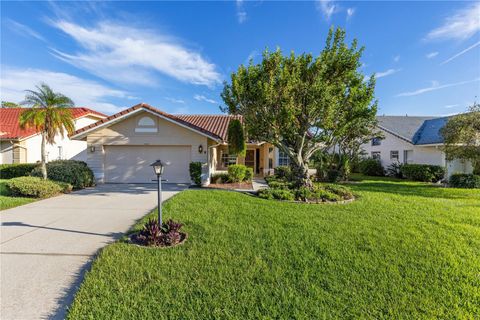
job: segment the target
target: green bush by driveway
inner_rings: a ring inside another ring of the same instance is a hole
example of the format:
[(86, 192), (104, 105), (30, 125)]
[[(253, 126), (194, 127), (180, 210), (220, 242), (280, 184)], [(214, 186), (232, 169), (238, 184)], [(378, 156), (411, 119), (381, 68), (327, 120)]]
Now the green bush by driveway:
[[(47, 163), (47, 175), (48, 179), (56, 181), (68, 183), (72, 185), (74, 189), (81, 189), (95, 185), (95, 179), (92, 170), (88, 167), (86, 163), (82, 161), (68, 160), (58, 160)], [(32, 173), (33, 176), (41, 177), (42, 176), (40, 167), (37, 167)]]
[(23, 197), (12, 197), (8, 190), (7, 191), (6, 183), (10, 180), (6, 180), (0, 179), (0, 210), (5, 210), (14, 207), (22, 205), (35, 201), (35, 199)]
[(17, 177), (25, 176), (29, 176), (31, 174), (32, 170), (36, 168), (39, 164), (30, 163), (26, 163), (24, 164), (1, 164), (0, 167), (0, 179), (11, 179)]
[[(480, 246), (480, 190), (469, 190), (440, 188), (427, 184), (376, 178), (349, 185), (360, 198), (347, 205), (313, 205), (269, 201), (233, 192), (206, 190), (189, 190), (181, 193), (165, 204), (165, 219), (172, 218), (185, 224), (184, 229), (189, 235), (185, 245), (167, 249), (142, 248), (119, 242), (105, 248), (94, 263), (79, 291), (70, 310), (69, 319), (330, 319), (460, 319), (474, 319), (480, 312), (479, 298)], [(147, 217), (134, 228), (139, 229)]]
[(20, 177), (11, 179), (6, 182), (7, 191), (13, 196), (20, 197), (45, 198), (53, 196), (58, 194), (62, 192), (68, 192), (72, 190), (71, 185), (64, 183), (60, 182), (60, 183), (36, 177)]

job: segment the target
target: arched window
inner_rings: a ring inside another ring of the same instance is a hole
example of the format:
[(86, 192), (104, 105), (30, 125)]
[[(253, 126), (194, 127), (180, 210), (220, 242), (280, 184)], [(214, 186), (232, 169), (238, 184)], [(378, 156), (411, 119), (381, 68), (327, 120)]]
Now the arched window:
[(157, 129), (155, 121), (152, 118), (145, 116), (138, 120), (137, 127), (135, 128), (135, 132), (146, 133), (158, 132), (157, 131)]

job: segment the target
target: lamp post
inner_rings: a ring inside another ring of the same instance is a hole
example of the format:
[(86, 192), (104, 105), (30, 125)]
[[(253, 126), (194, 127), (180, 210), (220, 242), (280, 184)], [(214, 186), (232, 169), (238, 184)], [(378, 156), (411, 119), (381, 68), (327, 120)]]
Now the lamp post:
[(165, 165), (161, 160), (157, 160), (157, 161), (151, 164), (157, 177), (158, 185), (157, 193), (158, 193), (157, 197), (158, 205), (158, 221), (160, 228), (161, 228), (163, 224), (162, 221), (162, 209), (161, 202), (162, 198), (161, 194), (162, 190), (161, 181), (161, 177), (164, 171)]

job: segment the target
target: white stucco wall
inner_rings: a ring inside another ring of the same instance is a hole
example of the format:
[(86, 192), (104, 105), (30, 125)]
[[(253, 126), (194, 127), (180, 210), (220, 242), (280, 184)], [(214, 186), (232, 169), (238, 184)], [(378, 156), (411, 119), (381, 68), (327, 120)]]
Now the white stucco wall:
[(361, 147), (365, 152), (367, 157), (371, 157), (373, 152), (380, 152), (381, 161), (383, 166), (386, 168), (395, 160), (390, 159), (390, 151), (398, 151), (399, 155), (398, 161), (401, 163), (405, 163), (404, 153), (407, 149), (413, 151), (410, 163), (428, 164), (444, 166), (446, 165), (444, 152), (435, 146), (431, 146), (423, 147), (414, 145), (387, 132), (383, 131), (385, 137), (379, 146), (372, 146), (371, 141)]
[[(54, 145), (46, 144), (47, 157), (47, 161), (51, 161), (61, 159), (69, 159), (85, 161), (87, 160), (86, 149), (87, 145), (86, 141), (70, 140), (66, 134), (64, 138), (57, 134)], [(34, 163), (41, 160), (41, 135), (36, 135), (24, 140), (24, 142), (26, 149), (26, 162), (30, 163)], [(84, 117), (76, 120), (75, 123), (75, 130), (79, 129), (97, 121), (99, 118), (89, 117)], [(62, 147), (62, 153), (59, 152), (59, 147)]]
[(0, 164), (9, 164), (13, 163), (13, 145), (11, 142), (7, 141), (1, 141), (0, 144)]

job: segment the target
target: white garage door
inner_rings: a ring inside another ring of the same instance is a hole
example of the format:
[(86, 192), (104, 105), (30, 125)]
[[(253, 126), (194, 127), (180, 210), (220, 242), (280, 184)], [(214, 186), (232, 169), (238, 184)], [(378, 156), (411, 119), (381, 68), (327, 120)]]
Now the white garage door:
[(163, 178), (173, 183), (190, 183), (189, 170), (189, 165), (191, 157), (191, 146), (105, 146), (105, 181), (108, 183), (153, 183), (152, 179), (156, 178), (153, 169), (150, 165), (158, 159), (170, 162), (170, 165), (165, 168)]

